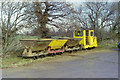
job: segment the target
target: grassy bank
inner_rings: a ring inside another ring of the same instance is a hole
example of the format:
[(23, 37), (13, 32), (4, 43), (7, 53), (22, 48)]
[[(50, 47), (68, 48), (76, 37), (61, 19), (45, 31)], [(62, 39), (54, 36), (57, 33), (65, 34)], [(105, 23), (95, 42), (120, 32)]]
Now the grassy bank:
[(98, 44), (98, 48), (110, 49), (111, 48), (117, 48), (117, 40), (112, 41), (114, 40), (104, 40), (103, 42), (99, 42)]
[[(20, 57), (15, 57), (5, 58), (7, 59), (3, 58), (2, 60), (2, 64), (1, 68), (9, 68), (13, 67), (24, 66), (29, 65), (36, 62), (41, 62), (50, 61), (51, 60), (52, 62), (53, 58), (55, 60), (60, 57), (61, 57), (60, 59), (61, 61), (61, 58), (65, 57), (66, 56), (65, 60), (62, 61), (65, 61), (69, 56), (70, 55), (77, 55), (75, 56), (83, 55), (87, 55), (89, 52), (94, 53), (96, 50), (98, 52), (104, 50), (103, 48), (94, 48), (96, 49), (86, 50), (80, 50), (76, 52), (72, 52), (71, 54), (67, 52), (66, 52), (63, 54), (61, 55), (63, 56), (57, 55), (53, 57), (52, 56), (48, 56), (44, 58), (40, 58), (35, 60), (32, 58), (27, 58), (27, 59)], [(75, 58), (71, 56), (71, 60), (73, 58)], [(80, 54), (81, 53), (83, 54)]]
[(30, 63), (31, 63), (32, 60), (30, 59), (23, 59), (20, 57), (11, 57), (7, 59), (2, 58), (4, 59), (2, 59), (2, 64), (1, 68), (3, 68), (16, 67), (22, 65), (24, 65)]

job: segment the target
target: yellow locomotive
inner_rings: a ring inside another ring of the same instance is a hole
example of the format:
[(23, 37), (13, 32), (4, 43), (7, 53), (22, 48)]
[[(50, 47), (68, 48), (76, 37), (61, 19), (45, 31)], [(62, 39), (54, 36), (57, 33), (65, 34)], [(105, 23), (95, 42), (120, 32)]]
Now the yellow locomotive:
[(22, 54), (23, 57), (33, 57), (35, 59), (39, 57), (37, 56), (46, 56), (47, 54), (51, 54), (62, 53), (66, 51), (70, 51), (74, 50), (85, 49), (90, 48), (97, 47), (97, 37), (94, 36), (94, 30), (76, 30), (74, 31), (73, 32), (73, 38), (67, 37), (63, 37), (56, 39), (39, 39), (41, 40), (37, 39), (24, 39), (20, 40), (21, 42), (25, 47), (24, 52)]

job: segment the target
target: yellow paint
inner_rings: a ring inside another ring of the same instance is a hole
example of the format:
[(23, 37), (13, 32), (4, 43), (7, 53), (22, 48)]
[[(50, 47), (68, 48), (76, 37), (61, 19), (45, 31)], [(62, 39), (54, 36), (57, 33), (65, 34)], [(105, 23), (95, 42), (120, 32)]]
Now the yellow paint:
[[(50, 48), (55, 50), (56, 49), (61, 49), (66, 43), (66, 42), (70, 40), (70, 38), (66, 37), (64, 37), (60, 39), (25, 39), (21, 40), (25, 47), (26, 47), (23, 53), (23, 56), (29, 57), (36, 56), (41, 53), (38, 53), (40, 50), (43, 51), (47, 49), (47, 47), (52, 47)], [(73, 31), (73, 38), (75, 38), (79, 40), (79, 45), (81, 45), (81, 48), (84, 49), (88, 48), (97, 47), (97, 37), (94, 36), (94, 30), (77, 30)], [(72, 44), (72, 42), (71, 40), (69, 44)], [(88, 35), (85, 34), (88, 33)], [(77, 44), (78, 46), (78, 43)]]
[(63, 39), (61, 40), (57, 39), (59, 40), (55, 39), (53, 40), (52, 40), (48, 46), (50, 46), (52, 50), (53, 49), (58, 49), (62, 48), (67, 41), (67, 39)]
[[(97, 37), (94, 36), (94, 30), (85, 30), (79, 31), (81, 30), (77, 30), (73, 32), (73, 37), (75, 38), (79, 38), (77, 39), (82, 38), (82, 40), (78, 43), (82, 46), (80, 47), (84, 49), (88, 48), (97, 47)], [(88, 35), (85, 34), (88, 33)]]

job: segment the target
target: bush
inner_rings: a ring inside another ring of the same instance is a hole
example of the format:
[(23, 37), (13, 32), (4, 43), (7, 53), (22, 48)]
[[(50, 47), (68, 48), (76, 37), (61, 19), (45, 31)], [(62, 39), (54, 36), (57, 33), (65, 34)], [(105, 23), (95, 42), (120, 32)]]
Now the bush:
[(103, 40), (102, 42), (98, 42), (98, 47), (105, 48), (117, 48), (117, 44), (118, 40), (116, 40), (118, 39), (114, 40), (110, 39), (112, 40)]

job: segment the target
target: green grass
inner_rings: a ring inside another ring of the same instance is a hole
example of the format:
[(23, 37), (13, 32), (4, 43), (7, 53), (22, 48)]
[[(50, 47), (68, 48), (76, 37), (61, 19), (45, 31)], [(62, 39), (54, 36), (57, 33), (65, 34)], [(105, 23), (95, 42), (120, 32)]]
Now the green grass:
[(21, 35), (17, 35), (16, 38), (16, 40), (25, 39), (37, 39), (41, 37), (35, 36), (28, 36), (24, 35), (24, 36)]
[(13, 57), (6, 59), (2, 59), (2, 66), (0, 66), (2, 68), (14, 67), (22, 65), (27, 64), (33, 60), (31, 59), (23, 59), (20, 57)]
[(20, 57), (11, 57), (7, 59), (2, 59), (2, 66), (1, 64), (0, 68), (11, 68), (14, 67), (12, 68), (16, 67), (23, 66), (36, 62), (40, 62), (38, 61), (42, 62), (46, 60), (46, 61), (50, 61), (48, 60), (52, 59), (56, 57), (49, 56), (51, 57), (39, 58), (35, 60), (32, 58), (25, 58), (27, 59)]
[[(40, 39), (40, 37), (38, 36), (33, 36), (21, 35), (17, 35), (16, 38), (16, 40), (25, 39)], [(59, 38), (61, 36), (52, 36), (51, 38), (56, 39), (54, 38)]]
[(99, 43), (98, 48), (117, 48), (117, 46), (115, 45), (108, 44), (100, 45)]
[(56, 39), (60, 37), (61, 36), (52, 36), (53, 39), (57, 38)]
[(104, 40), (103, 42), (99, 42), (98, 44), (98, 48), (117, 48), (117, 41)]
[[(8, 52), (11, 54), (5, 56), (10, 56), (6, 58), (3, 58), (2, 61), (2, 65), (0, 65), (0, 68), (5, 68), (18, 66), (23, 65), (36, 61), (36, 60), (31, 59), (33, 58), (23, 59), (21, 58), (23, 57), (18, 57), (16, 56), (23, 52), (23, 47), (21, 50), (21, 48), (18, 50), (13, 50), (12, 52)], [(19, 42), (20, 39), (37, 39), (40, 37), (36, 36), (27, 36), (23, 35), (25, 36), (21, 35), (17, 35), (15, 38), (15, 41), (18, 42)], [(20, 47), (22, 44), (19, 44)]]

